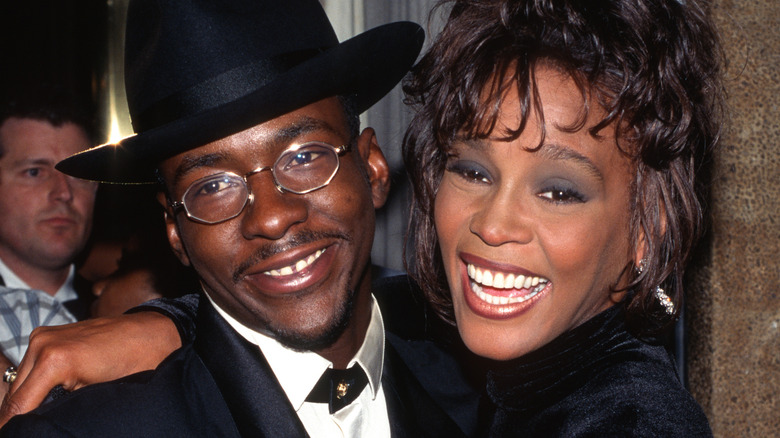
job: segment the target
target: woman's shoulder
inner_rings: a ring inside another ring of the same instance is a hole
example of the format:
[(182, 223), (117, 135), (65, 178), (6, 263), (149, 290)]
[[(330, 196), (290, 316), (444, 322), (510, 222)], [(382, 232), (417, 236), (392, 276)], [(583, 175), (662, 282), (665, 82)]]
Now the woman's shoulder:
[(601, 333), (597, 348), (589, 349), (587, 355), (576, 357), (575, 362), (563, 367), (568, 370), (565, 376), (559, 376), (558, 386), (552, 388), (557, 395), (544, 394), (551, 402), (531, 417), (528, 425), (533, 431), (532, 436), (626, 436), (707, 437), (712, 436), (707, 419), (701, 408), (679, 379), (671, 357), (663, 346), (649, 344), (641, 341), (627, 333), (619, 326)]
[(711, 436), (708, 421), (701, 408), (679, 379), (670, 358), (663, 347), (650, 345), (638, 341), (632, 347), (615, 353), (615, 357), (606, 357), (600, 368), (591, 375), (580, 389), (571, 394), (566, 401), (569, 419), (573, 420), (571, 426), (602, 436), (655, 436), (706, 437)]

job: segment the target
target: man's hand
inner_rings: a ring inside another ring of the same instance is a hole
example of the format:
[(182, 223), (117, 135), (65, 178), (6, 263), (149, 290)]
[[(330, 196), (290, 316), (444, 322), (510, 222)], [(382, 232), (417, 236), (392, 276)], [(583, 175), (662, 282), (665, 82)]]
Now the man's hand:
[(111, 318), (99, 318), (61, 326), (39, 327), (32, 332), (28, 349), (18, 368), (18, 376), (10, 387), (0, 410), (0, 426), (4, 425), (12, 416), (25, 413), (39, 406), (52, 388), (58, 385), (69, 391), (91, 384), (113, 380), (133, 373), (156, 368), (159, 363), (173, 351), (181, 346), (179, 333), (170, 319), (156, 312), (142, 312)]
[[(5, 372), (11, 365), (12, 367), (12, 362), (1, 353), (0, 354), (0, 373)], [(4, 382), (0, 382), (0, 397), (4, 398), (8, 392), (9, 385)], [(0, 426), (4, 424), (3, 422)]]

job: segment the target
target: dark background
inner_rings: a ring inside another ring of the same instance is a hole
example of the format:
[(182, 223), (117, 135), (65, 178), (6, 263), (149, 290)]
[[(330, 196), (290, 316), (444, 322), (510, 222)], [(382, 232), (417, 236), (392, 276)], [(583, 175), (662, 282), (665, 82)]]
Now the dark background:
[(107, 2), (103, 0), (0, 0), (0, 28), (1, 56), (0, 78), (3, 87), (16, 87), (45, 82), (66, 86), (83, 96), (90, 96), (94, 104), (98, 105), (99, 90), (104, 83), (105, 60), (107, 33)]

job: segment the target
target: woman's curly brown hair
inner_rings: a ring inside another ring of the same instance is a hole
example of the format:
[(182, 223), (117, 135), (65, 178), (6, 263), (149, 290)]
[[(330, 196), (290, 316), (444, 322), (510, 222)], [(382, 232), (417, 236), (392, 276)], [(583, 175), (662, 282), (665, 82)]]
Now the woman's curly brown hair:
[(434, 201), (445, 166), (448, 146), (456, 135), (483, 139), (490, 135), (497, 121), (500, 104), (510, 86), (517, 86), (522, 115), (517, 128), (500, 133), (511, 139), (522, 133), (532, 107), (542, 114), (540, 101), (535, 96), (534, 67), (549, 64), (571, 76), (589, 105), (598, 104), (606, 110), (606, 117), (588, 131), (594, 136), (609, 126), (615, 126), (618, 145), (633, 160), (636, 171), (632, 189), (631, 242), (645, 241), (644, 270), (637, 274), (632, 263), (624, 269), (631, 280), (626, 305), (629, 326), (638, 336), (658, 333), (675, 319), (676, 315), (667, 315), (652, 293), (661, 285), (679, 309), (681, 304), (683, 273), (693, 247), (702, 232), (704, 211), (700, 171), (707, 163), (720, 134), (724, 95), (721, 73), (723, 58), (718, 36), (701, 1), (693, 0), (458, 0), (443, 2), (452, 6), (447, 24), (404, 84), (404, 91), (416, 114), (404, 139), (403, 158), (414, 188), (408, 251), (414, 262), (410, 270), (435, 308), (446, 320), (453, 321), (452, 302), (449, 294), (433, 220)]

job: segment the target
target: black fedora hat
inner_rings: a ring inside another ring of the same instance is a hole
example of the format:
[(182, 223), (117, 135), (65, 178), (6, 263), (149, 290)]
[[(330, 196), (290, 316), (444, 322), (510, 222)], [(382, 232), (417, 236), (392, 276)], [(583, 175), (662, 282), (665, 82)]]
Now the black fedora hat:
[(131, 0), (128, 11), (125, 57), (125, 78), (129, 109), (135, 134), (116, 143), (98, 146), (63, 160), (56, 166), (60, 171), (80, 178), (117, 183), (155, 182), (154, 169), (161, 160), (238, 132), (330, 96), (352, 96), (360, 112), (366, 110), (394, 87), (413, 64), (422, 46), (424, 35), (419, 25), (407, 21), (376, 27), (340, 44), (318, 0)]

